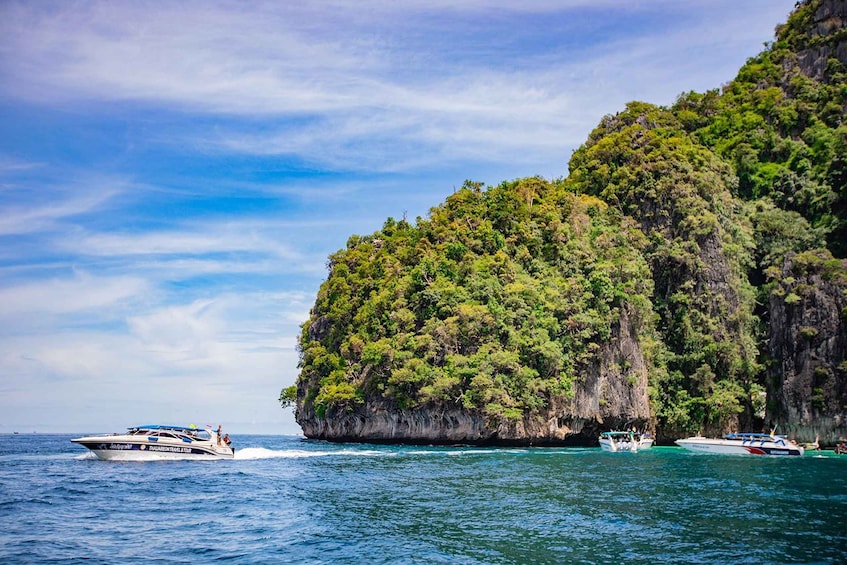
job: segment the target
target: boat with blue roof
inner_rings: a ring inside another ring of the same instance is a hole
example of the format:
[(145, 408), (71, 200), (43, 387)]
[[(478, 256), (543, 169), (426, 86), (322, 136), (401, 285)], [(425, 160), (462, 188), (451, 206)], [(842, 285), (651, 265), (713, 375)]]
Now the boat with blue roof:
[(193, 426), (157, 425), (132, 426), (126, 433), (89, 436), (71, 439), (72, 442), (86, 447), (100, 460), (124, 460), (128, 461), (172, 459), (209, 460), (234, 458), (235, 451), (227, 434), (222, 436), (220, 425), (215, 431), (209, 425), (204, 429)]
[(783, 435), (777, 435), (773, 433), (760, 433), (740, 432), (727, 434), (721, 438), (708, 438), (699, 436), (676, 440), (677, 445), (693, 452), (722, 454), (743, 455), (800, 456), (804, 454), (804, 448), (792, 440)]

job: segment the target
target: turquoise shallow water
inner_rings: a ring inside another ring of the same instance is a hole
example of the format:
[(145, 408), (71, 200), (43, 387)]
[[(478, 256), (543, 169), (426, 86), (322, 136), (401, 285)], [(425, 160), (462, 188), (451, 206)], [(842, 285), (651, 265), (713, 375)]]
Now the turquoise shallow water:
[(847, 563), (847, 457), (757, 458), (690, 454), (677, 448), (656, 448), (649, 452), (608, 454), (597, 449), (510, 449), (336, 445), (283, 436), (235, 436), (236, 460), (208, 462), (103, 462), (90, 458), (84, 449), (69, 442), (70, 435), (0, 435), (0, 563), (213, 563), (560, 563)]

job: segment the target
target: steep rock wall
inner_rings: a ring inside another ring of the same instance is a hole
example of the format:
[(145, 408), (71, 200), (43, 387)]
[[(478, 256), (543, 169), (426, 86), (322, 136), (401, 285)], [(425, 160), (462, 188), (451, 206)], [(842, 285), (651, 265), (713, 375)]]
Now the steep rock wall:
[(812, 21), (808, 22), (808, 30), (811, 40), (806, 45), (798, 46), (797, 63), (801, 71), (806, 75), (819, 81), (827, 81), (828, 60), (834, 58), (847, 65), (847, 3), (842, 0), (823, 0), (818, 2), (817, 6), (812, 15)]
[(366, 398), (364, 403), (351, 410), (334, 410), (319, 418), (308, 398), (308, 382), (299, 382), (296, 419), (306, 437), (313, 439), (383, 443), (507, 445), (595, 445), (599, 430), (635, 427), (645, 429), (651, 426), (649, 402), (647, 390), (647, 368), (643, 351), (636, 338), (630, 308), (622, 308), (620, 320), (613, 330), (611, 340), (598, 351), (595, 363), (575, 385), (573, 398), (552, 402), (545, 410), (517, 421), (503, 420), (494, 422), (487, 420), (478, 412), (465, 409), (457, 405), (424, 405), (411, 410), (401, 410), (395, 405), (376, 397)]
[(792, 255), (787, 257), (770, 298), (769, 355), (773, 361), (768, 370), (768, 405), (767, 420), (780, 431), (805, 442), (819, 441), (823, 445), (831, 446), (840, 438), (847, 436), (847, 310), (847, 280), (843, 273), (847, 262), (840, 262), (823, 252)]
[(662, 404), (668, 408), (696, 399), (704, 405), (705, 417), (696, 422), (673, 414), (658, 414), (659, 436), (670, 439), (698, 432), (713, 435), (746, 425), (751, 411), (745, 398), (741, 418), (735, 413), (724, 413), (706, 401), (721, 381), (751, 381), (758, 353), (754, 336), (753, 294), (743, 274), (749, 246), (745, 240), (745, 218), (739, 213), (730, 189), (738, 183), (729, 165), (709, 149), (691, 141), (682, 130), (682, 125), (672, 113), (646, 103), (630, 103), (624, 112), (604, 118), (584, 146), (575, 153), (570, 162), (570, 179), (577, 188), (615, 203), (626, 214), (635, 219), (650, 242), (644, 251), (654, 282), (653, 306), (660, 317), (658, 328), (667, 351), (669, 378), (661, 385)]

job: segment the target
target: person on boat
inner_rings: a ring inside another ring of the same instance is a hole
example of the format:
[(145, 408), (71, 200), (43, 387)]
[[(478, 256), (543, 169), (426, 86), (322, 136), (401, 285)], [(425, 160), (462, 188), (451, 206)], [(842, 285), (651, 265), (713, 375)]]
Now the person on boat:
[(223, 426), (219, 425), (216, 431), (217, 441), (217, 445), (221, 446), (221, 435), (222, 427)]
[(227, 434), (229, 433), (225, 434), (223, 438), (223, 442), (228, 446), (231, 446), (231, 441), (229, 435)]

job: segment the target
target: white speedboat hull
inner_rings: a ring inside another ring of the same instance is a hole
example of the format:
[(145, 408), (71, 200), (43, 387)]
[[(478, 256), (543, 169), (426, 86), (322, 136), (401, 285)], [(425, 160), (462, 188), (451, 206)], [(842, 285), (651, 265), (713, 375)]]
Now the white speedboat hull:
[(234, 459), (234, 450), (220, 439), (218, 434), (209, 430), (205, 432), (188, 428), (161, 426), (144, 426), (130, 429), (128, 434), (97, 435), (72, 439), (71, 441), (87, 448), (100, 460), (123, 461), (186, 460)]
[(650, 435), (645, 433), (644, 434), (633, 431), (610, 431), (601, 433), (599, 440), (600, 447), (603, 451), (612, 452), (635, 452), (652, 448), (654, 441)]
[(647, 450), (652, 448), (654, 441), (651, 439), (642, 439), (633, 443), (631, 442), (620, 442), (604, 439), (600, 439), (600, 446), (603, 451), (612, 452), (635, 451)]
[(779, 436), (767, 438), (758, 437), (747, 439), (740, 437), (736, 439), (720, 438), (707, 438), (698, 436), (685, 439), (677, 440), (676, 444), (692, 452), (733, 455), (760, 455), (783, 456), (798, 456), (803, 455), (804, 449), (795, 443)]
[(79, 438), (72, 441), (87, 448), (101, 460), (115, 460), (134, 461), (180, 459), (230, 459), (234, 457), (232, 450), (228, 448), (217, 449), (177, 445), (158, 444), (154, 445), (142, 443), (120, 441), (112, 438), (108, 441), (103, 441), (103, 437), (96, 441), (81, 441), (93, 438)]

